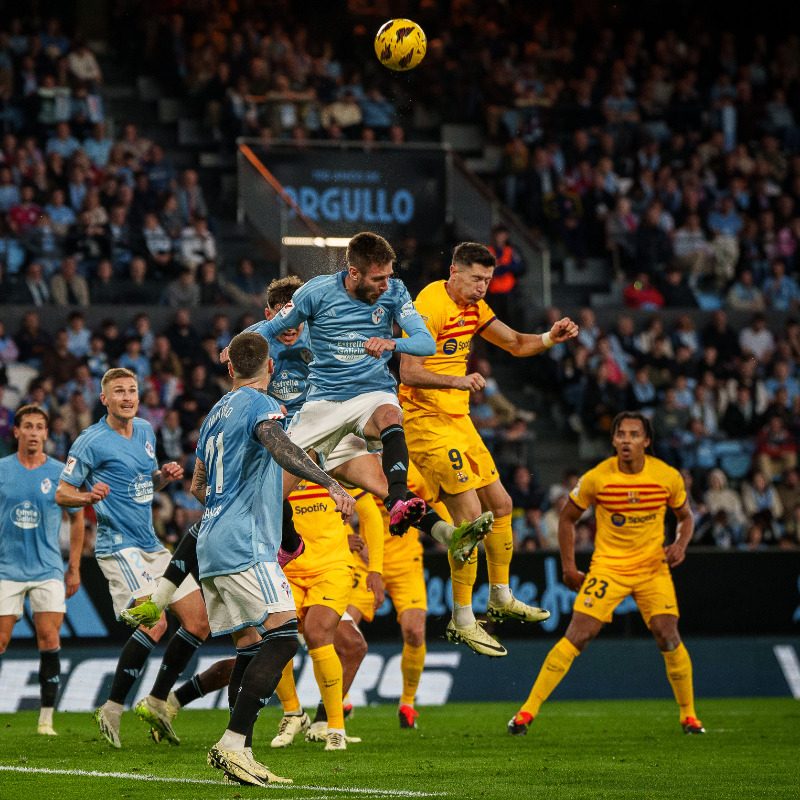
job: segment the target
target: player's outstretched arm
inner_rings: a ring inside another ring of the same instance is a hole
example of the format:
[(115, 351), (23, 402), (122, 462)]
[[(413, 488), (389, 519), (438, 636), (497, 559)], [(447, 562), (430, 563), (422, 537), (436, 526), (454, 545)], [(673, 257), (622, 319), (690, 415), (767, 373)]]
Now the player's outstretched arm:
[(92, 505), (104, 499), (110, 493), (110, 488), (107, 484), (100, 482), (96, 483), (88, 492), (82, 491), (75, 487), (67, 483), (61, 479), (56, 490), (55, 498), (56, 502), (59, 506), (71, 508), (83, 508), (89, 505)]
[(257, 438), (268, 450), (277, 464), (289, 473), (322, 486), (327, 490), (334, 501), (336, 510), (340, 513), (345, 523), (352, 517), (355, 505), (355, 499), (331, 477), (317, 466), (311, 458), (287, 436), (279, 420), (265, 420), (258, 424), (256, 431)]
[(557, 344), (565, 342), (577, 336), (579, 331), (578, 325), (568, 318), (564, 318), (554, 323), (550, 331), (543, 334), (528, 334), (518, 332), (496, 319), (481, 332), (482, 337), (517, 357), (526, 357), (536, 355)]
[(687, 546), (691, 540), (694, 532), (694, 519), (688, 498), (682, 506), (674, 511), (678, 520), (674, 542), (664, 548), (665, 560), (670, 567), (675, 567), (684, 561)]
[(160, 491), (169, 483), (183, 479), (183, 467), (176, 462), (170, 462), (162, 465), (160, 469), (153, 472), (151, 476), (153, 483), (153, 491)]
[(85, 532), (84, 517), (82, 509), (68, 515), (70, 527), (70, 544), (68, 565), (65, 575), (66, 598), (72, 597), (78, 590), (80, 586), (80, 562)]
[(416, 388), (431, 389), (450, 388), (465, 391), (474, 391), (485, 388), (485, 379), (477, 372), (462, 376), (447, 375), (432, 372), (424, 366), (427, 357), (413, 356), (405, 353), (401, 355), (400, 370), (401, 382), (407, 386)]
[(395, 340), (397, 352), (426, 357), (434, 355), (436, 351), (436, 342), (417, 311), (413, 311), (413, 313), (396, 320), (407, 337)]
[(575, 525), (582, 515), (584, 510), (580, 508), (569, 499), (563, 507), (559, 517), (558, 532), (559, 545), (561, 557), (563, 578), (565, 585), (574, 591), (578, 591), (585, 578), (585, 573), (577, 569), (575, 561)]

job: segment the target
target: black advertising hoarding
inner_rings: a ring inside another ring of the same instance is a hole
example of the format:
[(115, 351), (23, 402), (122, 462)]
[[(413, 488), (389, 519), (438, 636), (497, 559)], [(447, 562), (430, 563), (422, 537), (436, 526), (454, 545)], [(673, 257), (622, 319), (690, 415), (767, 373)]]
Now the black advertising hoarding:
[(371, 148), (282, 148), (278, 146), (263, 148), (250, 144), (251, 149), (278, 181), (306, 217), (318, 225), (326, 237), (348, 237), (365, 230), (380, 234), (392, 242), (407, 231), (428, 244), (443, 241), (445, 214), (445, 155), (439, 149), (403, 149), (377, 145)]
[[(690, 550), (685, 561), (673, 571), (681, 616), (680, 631), (687, 636), (790, 636), (800, 634), (800, 551), (772, 551), (752, 553)], [(569, 622), (575, 594), (562, 583), (558, 556), (554, 553), (521, 553), (515, 555), (511, 567), (511, 587), (520, 600), (549, 609), (551, 617), (539, 626), (510, 622), (488, 627), (503, 640), (520, 638), (549, 642), (563, 635)], [(109, 639), (121, 641), (129, 637), (130, 629), (114, 620), (107, 583), (94, 559), (84, 558), (82, 565), (82, 585), (79, 593), (67, 601), (67, 612), (62, 634), (63, 639)], [(428, 639), (432, 642), (443, 636), (452, 608), (449, 569), (446, 555), (437, 553), (425, 556), (428, 609)], [(616, 609), (613, 621), (602, 632), (601, 637), (649, 637), (633, 600), (629, 598)], [(400, 636), (395, 612), (388, 598), (373, 622), (361, 625), (368, 640), (395, 640)], [(474, 606), (477, 613), (485, 613), (489, 590), (484, 558), (481, 554), (474, 596)], [(27, 613), (14, 629), (14, 639), (35, 643), (31, 621)], [(588, 567), (589, 554), (578, 554), (578, 566), (584, 570)]]

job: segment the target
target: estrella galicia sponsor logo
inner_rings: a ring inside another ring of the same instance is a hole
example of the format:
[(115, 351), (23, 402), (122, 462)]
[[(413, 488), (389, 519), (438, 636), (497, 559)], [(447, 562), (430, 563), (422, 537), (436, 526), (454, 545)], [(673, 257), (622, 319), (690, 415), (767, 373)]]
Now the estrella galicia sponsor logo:
[(458, 348), (458, 344), (456, 339), (452, 338), (445, 341), (443, 346), (443, 350), (444, 354), (448, 355), (452, 355), (456, 352)]
[(305, 387), (305, 383), (302, 383), (287, 370), (282, 370), (270, 383), (269, 389), (271, 394), (281, 400), (286, 401), (294, 399), (301, 395)]
[(331, 343), (330, 347), (333, 357), (340, 361), (345, 363), (356, 362), (368, 357), (364, 347), (364, 342), (367, 339), (361, 334), (351, 331), (346, 334), (344, 338)]
[(53, 485), (50, 479), (47, 478), (41, 482), (40, 487), (43, 494), (48, 494), (52, 488)]
[(147, 454), (151, 459), (155, 458), (155, 452), (153, 446), (149, 440), (145, 444), (145, 449)]
[(614, 526), (620, 527), (624, 525), (626, 521), (625, 515), (617, 513), (611, 514), (611, 521)]
[(20, 528), (28, 530), (38, 527), (40, 520), (40, 514), (36, 506), (29, 501), (25, 501), (11, 508), (10, 515), (10, 519), (13, 524)]
[(128, 492), (130, 497), (138, 504), (147, 504), (151, 502), (153, 498), (153, 484), (151, 476), (140, 473), (128, 484)]
[(383, 319), (385, 315), (385, 311), (382, 307), (378, 306), (372, 312), (371, 318), (374, 324), (379, 324)]

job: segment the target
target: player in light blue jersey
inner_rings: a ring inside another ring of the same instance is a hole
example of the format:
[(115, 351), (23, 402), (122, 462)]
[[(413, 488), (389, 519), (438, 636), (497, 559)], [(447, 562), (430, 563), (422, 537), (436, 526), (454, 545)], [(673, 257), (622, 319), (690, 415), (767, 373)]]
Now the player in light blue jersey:
[(55, 491), (64, 464), (44, 454), (43, 446), (48, 436), (48, 414), (36, 405), (26, 405), (17, 410), (14, 419), (14, 435), (18, 443), (18, 453), (0, 459), (0, 660), (9, 643), (14, 625), (22, 617), (25, 597), (29, 598), (40, 656), (39, 675), (41, 706), (38, 727), (38, 734), (55, 735), (53, 716), (60, 680), (60, 628), (64, 620), (65, 598), (73, 596), (80, 586), (80, 560), (84, 534), (83, 510), (69, 510), (70, 550), (68, 567), (65, 573), (59, 546), (59, 531), (65, 512), (55, 503)]
[[(67, 509), (94, 505), (98, 521), (96, 552), (99, 565), (108, 579), (115, 612), (118, 616), (126, 607), (148, 597), (170, 560), (170, 554), (157, 539), (153, 528), (151, 507), (154, 494), (168, 483), (182, 478), (183, 468), (173, 461), (159, 468), (155, 456), (155, 435), (149, 423), (137, 417), (139, 398), (136, 374), (122, 367), (107, 371), (102, 380), (101, 402), (109, 409), (107, 415), (82, 433), (72, 446), (56, 492), (56, 501)], [(168, 644), (158, 676), (150, 694), (136, 705), (137, 714), (170, 741), (178, 743), (166, 713), (166, 702), (170, 689), (209, 632), (207, 616), (197, 583), (193, 578), (187, 578), (175, 594), (170, 607), (182, 624)], [(138, 678), (148, 656), (167, 628), (165, 619), (151, 629), (138, 628), (122, 649), (108, 700), (94, 715), (104, 738), (116, 748), (120, 748), (119, 730), (121, 715), (128, 693)], [(89, 490), (80, 489), (85, 482)]]
[(284, 416), (277, 402), (266, 394), (273, 368), (268, 341), (256, 332), (244, 332), (233, 338), (229, 350), (229, 371), (234, 380), (234, 388), (214, 406), (204, 422), (199, 435), (192, 491), (205, 506), (197, 543), (199, 572), (213, 636), (231, 633), (238, 650), (228, 689), (232, 707), (228, 728), (208, 756), (208, 763), (246, 783), (257, 785), (281, 780), (252, 757), (252, 728), (259, 711), (274, 691), (281, 672), (297, 651), (297, 623), (291, 589), (276, 559), (281, 542), (283, 471), (324, 486), (345, 522), (351, 516), (356, 501), (332, 478), (321, 470), (285, 433), (281, 422)]
[[(360, 233), (351, 240), (347, 249), (348, 271), (313, 279), (283, 300), (280, 310), (273, 305), (265, 311), (269, 321), (252, 327), (272, 342), (288, 331), (308, 332), (313, 359), (309, 365), (308, 401), (295, 414), (288, 434), (304, 449), (318, 456), (323, 467), (338, 479), (382, 497), (390, 514), (390, 531), (401, 535), (412, 523), (446, 545), (459, 560), (464, 560), (491, 528), (492, 515), (488, 512), (456, 529), (444, 521), (419, 498), (410, 493), (407, 486), (408, 457), (401, 412), (395, 390), (396, 383), (387, 366), (391, 351), (428, 354), (436, 347), (401, 281), (389, 279), (395, 254), (388, 242), (376, 234)], [(374, 458), (367, 456), (367, 442), (374, 451), (382, 448), (382, 471)], [(407, 338), (391, 339), (395, 320), (406, 333)], [(284, 486), (285, 497), (297, 482), (289, 481)]]

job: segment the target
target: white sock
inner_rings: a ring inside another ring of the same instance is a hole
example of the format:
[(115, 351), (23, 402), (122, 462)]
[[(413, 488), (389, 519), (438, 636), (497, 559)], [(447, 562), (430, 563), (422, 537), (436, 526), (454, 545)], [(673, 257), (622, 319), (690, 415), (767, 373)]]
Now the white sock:
[(453, 610), (453, 620), (457, 628), (458, 627), (467, 627), (475, 623), (475, 618), (472, 607), (471, 605), (463, 606), (454, 601)]
[(513, 598), (508, 584), (490, 584), (490, 589), (489, 602), (494, 605), (505, 605)]
[(150, 694), (148, 697), (148, 702), (151, 707), (161, 711), (161, 712), (166, 713), (166, 701), (156, 698)]
[(103, 710), (107, 716), (112, 718), (112, 721), (116, 721), (118, 727), (123, 709), (123, 704), (108, 700), (103, 706)]
[(41, 707), (38, 724), (47, 724), (52, 726), (54, 709), (53, 707)]
[(226, 729), (223, 735), (217, 744), (221, 749), (230, 750), (244, 750), (246, 738), (244, 734), (238, 734)]
[(284, 716), (302, 716), (303, 712), (303, 708), (299, 707), (298, 709), (289, 711), (284, 711)]
[(435, 540), (446, 546), (449, 546), (452, 536), (452, 534), (455, 529), (453, 526), (443, 520), (439, 520), (433, 524), (431, 534)]
[(346, 733), (345, 728), (339, 729), (328, 728), (328, 734), (334, 733), (338, 733), (345, 737)]
[(170, 581), (163, 578), (160, 578), (157, 586), (150, 599), (159, 609), (163, 611), (169, 603), (178, 587)]

